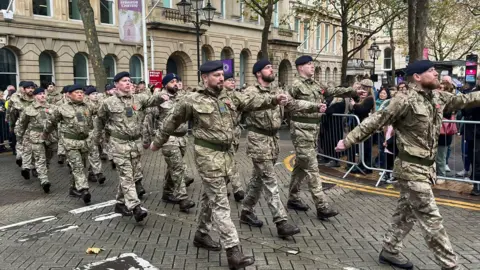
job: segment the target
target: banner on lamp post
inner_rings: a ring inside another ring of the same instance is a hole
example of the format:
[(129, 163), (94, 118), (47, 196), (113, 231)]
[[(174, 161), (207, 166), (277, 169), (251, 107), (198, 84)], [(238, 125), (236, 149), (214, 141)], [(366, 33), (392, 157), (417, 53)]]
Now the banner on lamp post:
[(149, 83), (152, 85), (154, 85), (158, 83), (162, 84), (162, 77), (163, 79), (162, 72), (163, 71), (154, 70), (150, 70), (149, 73)]
[(142, 43), (142, 0), (118, 0), (119, 24), (119, 29), (120, 41), (126, 43)]
[(234, 74), (234, 59), (224, 59), (222, 60), (223, 64), (223, 67), (224, 73), (229, 73)]

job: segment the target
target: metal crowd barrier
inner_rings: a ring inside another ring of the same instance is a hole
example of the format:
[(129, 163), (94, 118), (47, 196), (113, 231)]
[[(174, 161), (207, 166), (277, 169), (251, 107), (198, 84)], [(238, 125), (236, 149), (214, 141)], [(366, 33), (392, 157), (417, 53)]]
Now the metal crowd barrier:
[(9, 126), (7, 122), (5, 121), (6, 119), (6, 112), (4, 111), (0, 111), (0, 146), (7, 146), (9, 142)]

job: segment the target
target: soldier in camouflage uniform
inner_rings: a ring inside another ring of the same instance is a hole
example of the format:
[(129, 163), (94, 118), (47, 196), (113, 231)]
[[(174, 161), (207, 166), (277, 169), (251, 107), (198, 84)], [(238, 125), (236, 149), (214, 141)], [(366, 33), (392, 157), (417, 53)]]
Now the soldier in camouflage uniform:
[[(63, 143), (63, 140), (60, 139), (61, 135), (60, 128), (58, 128), (58, 147), (57, 152), (58, 164), (62, 165), (65, 163), (66, 159), (66, 152), (65, 147)], [(67, 102), (67, 90), (73, 85), (67, 85), (62, 88), (62, 90), (59, 96), (54, 95), (55, 98), (52, 98), (52, 100), (56, 100), (56, 104), (55, 102), (54, 105), (59, 106)], [(47, 96), (47, 101), (48, 99), (48, 94)], [(61, 125), (60, 122), (59, 125)]]
[[(26, 107), (30, 106), (34, 100), (33, 97), (33, 91), (35, 90), (35, 86), (34, 82), (30, 81), (23, 81), (19, 87), (19, 91), (12, 95), (11, 99), (9, 101), (8, 119), (11, 126), (11, 130), (15, 132), (16, 123), (22, 113)], [(17, 140), (16, 151), (16, 159), (17, 165), (21, 166), (22, 170), (22, 176), (26, 179), (30, 179), (30, 170), (34, 168), (33, 166), (32, 153), (31, 143), (28, 136), (24, 136), (21, 140)]]
[[(116, 170), (116, 166), (113, 161), (113, 157), (109, 148), (109, 138), (108, 134), (104, 133), (103, 132), (102, 141), (102, 150), (105, 157), (106, 154), (108, 161), (109, 159), (112, 169)], [(105, 91), (106, 97), (104, 100), (109, 97), (114, 96), (115, 94), (116, 89), (114, 85), (108, 84), (105, 87)]]
[(236, 92), (231, 99), (219, 100), (223, 85), (223, 63), (219, 61), (211, 61), (204, 64), (200, 67), (205, 88), (188, 95), (183, 99), (179, 100), (171, 114), (169, 114), (163, 123), (163, 128), (157, 135), (151, 146), (151, 150), (156, 151), (166, 143), (180, 125), (190, 120), (193, 121), (192, 133), (195, 138), (194, 147), (196, 164), (203, 183), (204, 190), (198, 228), (194, 238), (194, 246), (216, 251), (222, 247), (208, 235), (213, 224), (219, 233), (221, 241), (227, 252), (227, 258), (230, 269), (243, 268), (254, 263), (254, 258), (245, 256), (240, 250), (238, 234), (230, 216), (230, 205), (227, 197), (226, 178), (231, 177), (234, 169), (234, 151), (232, 144), (234, 140), (235, 120), (238, 111), (268, 109), (286, 101), (287, 95), (248, 96)]
[(343, 151), (354, 145), (363, 141), (375, 132), (385, 126), (390, 125), (394, 127), (399, 153), (394, 163), (393, 175), (398, 181), (398, 185), (400, 189), (400, 197), (392, 219), (392, 223), (385, 236), (382, 251), (380, 255), (380, 262), (392, 265), (404, 269), (413, 269), (413, 264), (401, 254), (403, 240), (413, 227), (417, 220), (423, 232), (425, 240), (443, 270), (460, 269), (458, 262), (443, 224), (443, 219), (436, 204), (431, 185), (435, 184), (437, 179), (435, 164), (439, 135), (444, 111), (450, 112), (470, 107), (480, 106), (480, 92), (463, 95), (455, 95), (442, 91), (436, 91), (439, 87), (438, 74), (432, 62), (427, 60), (421, 60), (410, 64), (405, 71), (410, 82), (407, 92), (398, 92), (386, 108), (373, 114), (367, 118), (347, 135), (344, 140), (339, 141), (336, 150)]
[(93, 128), (93, 110), (84, 101), (84, 91), (81, 85), (73, 85), (68, 88), (66, 102), (56, 107), (52, 114), (48, 119), (45, 127), (44, 138), (46, 138), (56, 129), (58, 124), (60, 124), (58, 127), (61, 133), (60, 140), (62, 140), (66, 150), (66, 155), (68, 163), (71, 167), (73, 179), (69, 193), (70, 195), (82, 198), (85, 204), (89, 204), (91, 200), (88, 183), (85, 172), (89, 151), (91, 147), (91, 140), (88, 136)]
[(142, 183), (142, 170), (140, 161), (141, 155), (141, 125), (139, 112), (144, 111), (147, 107), (158, 106), (166, 100), (168, 100), (168, 96), (158, 94), (150, 96), (143, 94), (135, 94), (131, 86), (130, 76), (128, 72), (120, 72), (114, 78), (116, 90), (114, 96), (108, 98), (103, 101), (98, 111), (96, 132), (94, 138), (99, 142), (103, 129), (108, 134), (109, 140), (109, 147), (113, 160), (117, 167), (117, 171), (119, 176), (119, 184), (116, 199), (115, 212), (119, 213), (125, 216), (131, 216), (132, 212), (137, 222), (142, 221), (147, 215), (147, 211), (141, 208), (139, 199), (145, 192)]
[[(317, 218), (324, 219), (335, 216), (339, 213), (329, 205), (325, 194), (322, 189), (322, 185), (321, 178), (319, 173), (317, 155), (317, 139), (320, 127), (319, 124), (322, 113), (318, 112), (309, 113), (305, 112), (293, 112), (291, 115), (290, 128), (290, 132), (296, 153), (295, 163), (291, 178), (289, 194), (289, 199), (287, 203), (288, 208), (302, 211), (306, 211), (310, 208), (300, 200), (300, 187), (303, 182), (307, 180), (317, 211)], [(327, 96), (355, 96), (358, 92), (351, 88), (327, 88), (315, 81), (313, 77), (315, 71), (315, 67), (311, 56), (301, 56), (295, 62), (299, 74), (299, 78), (295, 79), (289, 93), (294, 99), (314, 102), (319, 103), (324, 103)], [(359, 93), (365, 93), (365, 90), (358, 90)]]
[[(88, 176), (88, 181), (93, 182), (97, 182), (97, 180), (99, 184), (104, 184), (106, 179), (102, 172), (102, 164), (100, 158), (100, 144), (96, 144), (94, 139), (92, 142), (92, 147), (90, 150), (88, 158), (89, 163)], [(103, 95), (97, 92), (96, 88), (93, 86), (88, 86), (85, 90), (86, 97), (85, 102), (92, 108), (99, 108), (101, 100)], [(96, 116), (95, 114), (93, 119), (94, 123), (94, 130), (96, 125)], [(92, 129), (91, 139), (93, 138), (94, 132)]]
[(33, 93), (35, 100), (32, 105), (25, 108), (19, 119), (15, 131), (17, 137), (21, 142), (24, 136), (28, 136), (32, 144), (32, 149), (35, 162), (35, 166), (38, 172), (38, 177), (40, 180), (41, 185), (45, 193), (49, 193), (51, 184), (48, 179), (47, 170), (51, 159), (56, 148), (56, 144), (57, 140), (54, 136), (50, 136), (48, 139), (44, 140), (42, 136), (43, 132), (43, 129), (48, 117), (52, 114), (54, 106), (50, 105), (46, 100), (45, 88), (37, 88)]
[[(245, 196), (245, 192), (243, 188), (237, 168), (236, 164), (231, 178), (227, 179), (227, 183), (230, 182), (232, 186), (232, 190), (234, 194), (235, 201), (239, 202), (243, 200)], [(220, 97), (221, 100), (225, 99), (229, 99), (233, 98), (235, 91), (235, 78), (233, 77), (233, 73), (225, 73), (224, 76), (224, 89)], [(239, 148), (240, 140), (242, 129), (241, 131), (240, 123), (242, 115), (241, 112), (237, 112), (237, 114), (234, 119), (235, 121), (235, 125), (233, 146), (236, 154)]]
[(46, 86), (48, 86), (46, 90), (47, 103), (52, 104), (50, 105), (55, 105), (62, 101), (64, 96), (61, 91), (57, 90), (55, 86), (55, 83), (51, 82)]
[[(273, 221), (277, 227), (277, 232), (280, 237), (284, 237), (291, 236), (300, 232), (299, 227), (287, 223), (287, 215), (280, 198), (278, 186), (274, 168), (279, 152), (278, 139), (279, 141), (278, 133), (282, 120), (282, 116), (281, 107), (277, 107), (265, 110), (246, 113), (246, 122), (248, 130), (247, 141), (247, 155), (252, 158), (254, 170), (247, 189), (247, 195), (243, 202), (243, 207), (240, 218), (240, 222), (256, 227), (261, 227), (264, 223), (257, 218), (254, 212), (254, 208), (260, 198), (262, 191), (264, 192), (267, 203), (272, 213)], [(245, 93), (254, 96), (266, 96), (281, 93), (278, 88), (272, 87), (271, 84), (275, 79), (275, 75), (272, 64), (267, 60), (263, 59), (254, 64), (252, 73), (256, 76), (257, 82), (254, 86), (250, 86), (246, 88)], [(324, 104), (300, 100), (292, 100), (285, 105), (288, 111), (318, 112), (326, 109)]]

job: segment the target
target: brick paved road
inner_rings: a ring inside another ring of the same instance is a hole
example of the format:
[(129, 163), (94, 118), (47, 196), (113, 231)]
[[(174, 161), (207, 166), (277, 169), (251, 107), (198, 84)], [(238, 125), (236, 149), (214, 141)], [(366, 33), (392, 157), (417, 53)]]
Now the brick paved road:
[[(24, 181), (11, 155), (0, 155), (0, 214), (0, 227), (44, 217), (36, 222), (0, 230), (0, 269), (71, 269), (102, 261), (126, 253), (132, 253), (160, 269), (227, 269), (225, 253), (210, 252), (193, 247), (192, 242), (196, 226), (197, 207), (188, 214), (178, 212), (178, 207), (160, 201), (165, 164), (160, 153), (149, 153), (143, 156), (145, 186), (149, 192), (144, 201), (144, 206), (150, 210), (150, 215), (143, 224), (137, 226), (133, 218), (120, 217), (108, 218), (108, 214), (113, 211), (113, 205), (85, 212), (73, 214), (68, 211), (85, 206), (81, 201), (67, 196), (69, 177), (68, 169), (54, 164), (51, 169), (52, 194), (44, 195), (37, 180)], [(255, 256), (256, 262), (252, 269), (393, 269), (376, 263), (384, 232), (395, 204), (395, 198), (335, 186), (326, 192), (342, 214), (326, 222), (316, 220), (314, 211), (303, 213), (289, 212), (290, 217), (303, 231), (292, 239), (284, 240), (276, 238), (276, 229), (265, 201), (261, 200), (257, 208), (257, 215), (266, 222), (263, 228), (252, 228), (239, 224), (238, 218), (241, 207), (231, 199), (232, 215), (240, 235), (244, 253)], [(480, 212), (441, 206), (441, 210), (446, 220), (445, 224), (462, 264), (468, 269), (480, 269)], [(405, 243), (405, 254), (410, 257), (419, 269), (439, 269), (427, 248), (417, 226)], [(116, 172), (111, 170), (108, 163), (104, 163), (107, 181), (104, 186), (92, 185), (93, 204), (105, 202), (114, 199), (117, 182)], [(290, 174), (279, 159), (277, 172), (282, 192), (282, 199), (285, 203)], [(245, 144), (242, 145), (238, 159), (242, 180), (247, 181), (250, 175), (251, 163), (245, 154)], [(198, 203), (202, 187), (197, 176), (195, 183), (187, 189), (191, 198)], [(292, 153), (293, 148), (287, 136), (282, 136), (281, 147), (281, 159)], [(92, 246), (106, 249), (98, 255), (86, 255), (85, 250)], [(308, 193), (304, 191), (304, 198), (313, 208), (313, 202)], [(193, 167), (191, 148), (186, 160)], [(115, 269), (126, 269), (127, 259), (123, 259), (125, 268), (120, 267), (114, 263)], [(101, 265), (89, 269), (107, 269)], [(214, 232), (213, 237), (219, 238)], [(146, 263), (144, 269), (149, 269)]]

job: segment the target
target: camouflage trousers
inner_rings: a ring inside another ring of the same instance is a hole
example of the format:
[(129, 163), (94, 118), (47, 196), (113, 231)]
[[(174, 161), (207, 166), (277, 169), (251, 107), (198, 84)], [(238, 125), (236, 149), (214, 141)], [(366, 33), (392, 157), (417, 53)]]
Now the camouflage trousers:
[(254, 208), (260, 198), (262, 190), (273, 217), (273, 222), (276, 223), (282, 221), (287, 220), (287, 215), (279, 194), (279, 190), (274, 167), (276, 160), (266, 160), (252, 159), (254, 168), (253, 174), (247, 187), (247, 191), (245, 199), (243, 201), (243, 209), (248, 211), (254, 213)]
[(56, 143), (52, 143), (48, 145), (41, 143), (35, 143), (31, 145), (32, 147), (32, 151), (35, 163), (36, 170), (37, 170), (39, 179), (41, 184), (49, 182), (48, 177), (48, 168), (54, 152), (56, 151), (57, 145)]
[[(236, 163), (236, 161), (234, 167), (233, 171), (232, 176), (227, 177), (227, 184), (231, 182), (233, 194), (244, 190), (242, 186), (242, 185), (238, 171)], [(239, 145), (238, 143), (234, 143), (235, 154), (236, 153), (238, 152)]]
[(186, 165), (183, 159), (185, 152), (185, 147), (178, 146), (174, 145), (166, 145), (162, 147), (162, 152), (164, 156), (167, 166), (167, 171), (165, 177), (163, 191), (163, 195), (172, 195), (179, 200), (183, 200), (188, 198), (186, 190), (185, 182), (186, 170)]
[(239, 245), (239, 240), (237, 231), (232, 221), (230, 214), (230, 207), (227, 195), (226, 181), (226, 177), (214, 177), (214, 178), (202, 176), (202, 181), (204, 189), (204, 193), (202, 194), (201, 207), (199, 218), (198, 230), (203, 233), (209, 233), (213, 225), (215, 226), (215, 230), (219, 233), (221, 242), (226, 249)]
[(68, 163), (71, 167), (73, 178), (72, 187), (74, 187), (78, 190), (87, 189), (89, 188), (85, 172), (85, 169), (87, 165), (88, 151), (84, 149), (66, 149), (66, 155)]
[(58, 144), (57, 155), (62, 155), (66, 156), (66, 151), (63, 140), (61, 139), (60, 138), (61, 135), (59, 131), (58, 137), (59, 136)]
[(394, 253), (400, 252), (403, 246), (402, 241), (411, 230), (417, 220), (423, 232), (425, 241), (428, 246), (434, 253), (435, 258), (443, 269), (449, 269), (457, 266), (457, 259), (443, 224), (443, 219), (436, 204), (434, 196), (430, 184), (426, 182), (410, 181), (398, 179), (398, 185), (400, 188), (400, 197), (395, 211), (392, 218), (392, 222), (384, 238), (383, 248), (389, 252)]
[(308, 185), (316, 208), (321, 209), (329, 206), (328, 204), (326, 196), (322, 189), (322, 185), (321, 178), (319, 173), (317, 155), (316, 142), (303, 141), (294, 139), (294, 145), (296, 153), (294, 168), (291, 177), (289, 192), (289, 200), (300, 200), (300, 189), (304, 180), (308, 181)]
[(35, 169), (33, 151), (32, 147), (32, 143), (28, 138), (24, 138), (20, 145), (17, 142), (17, 148), (16, 146), (17, 152), (17, 157), (19, 152), (21, 152), (20, 157), (22, 160), (22, 169)]
[(99, 146), (94, 144), (93, 144), (91, 149), (90, 150), (88, 158), (89, 164), (90, 165), (89, 170), (91, 170), (94, 174), (98, 174), (102, 172), (102, 164), (100, 159)]
[(137, 152), (136, 155), (131, 155), (131, 157), (119, 156), (114, 155), (113, 160), (116, 165), (116, 170), (118, 174), (119, 179), (119, 183), (117, 192), (116, 199), (118, 203), (125, 204), (128, 209), (131, 210), (141, 203), (136, 192), (135, 181), (141, 180), (142, 173), (142, 169), (140, 161), (141, 156)]

